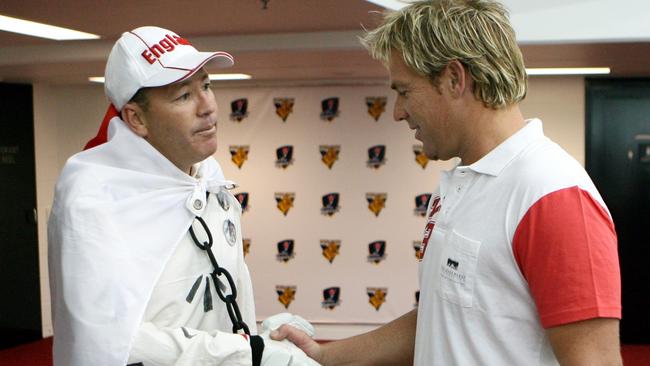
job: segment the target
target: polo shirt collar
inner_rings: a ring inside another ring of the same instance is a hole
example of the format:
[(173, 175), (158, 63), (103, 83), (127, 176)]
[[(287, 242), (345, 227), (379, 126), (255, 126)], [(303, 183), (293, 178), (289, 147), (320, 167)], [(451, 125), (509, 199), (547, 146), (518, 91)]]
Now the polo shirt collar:
[(534, 119), (526, 120), (526, 124), (522, 128), (499, 145), (479, 160), (468, 167), (478, 173), (490, 175), (494, 176), (498, 176), (509, 163), (534, 141), (540, 138), (544, 137), (542, 123), (540, 119)]

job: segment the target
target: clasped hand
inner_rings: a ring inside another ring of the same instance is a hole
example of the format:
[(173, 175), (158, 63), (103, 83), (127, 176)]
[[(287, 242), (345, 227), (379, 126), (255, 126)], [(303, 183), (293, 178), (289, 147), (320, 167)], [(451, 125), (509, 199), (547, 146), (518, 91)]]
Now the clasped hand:
[(262, 332), (260, 335), (264, 340), (264, 349), (261, 362), (261, 366), (320, 366), (320, 364), (307, 356), (304, 352), (288, 340), (277, 341), (270, 338), (270, 333), (285, 324), (292, 326), (305, 333), (310, 337), (314, 336), (314, 327), (302, 317), (288, 313), (280, 313), (266, 319), (262, 324)]

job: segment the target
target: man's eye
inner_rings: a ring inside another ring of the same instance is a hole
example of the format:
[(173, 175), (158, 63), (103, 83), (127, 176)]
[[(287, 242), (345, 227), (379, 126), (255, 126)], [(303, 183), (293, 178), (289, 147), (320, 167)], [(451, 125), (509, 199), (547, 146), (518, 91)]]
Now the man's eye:
[(405, 90), (397, 90), (397, 94), (400, 96), (405, 97), (407, 95), (407, 91)]
[(176, 99), (179, 101), (184, 101), (189, 99), (190, 95), (190, 93), (188, 92), (183, 94)]
[(211, 83), (207, 82), (203, 85), (203, 89), (207, 91), (208, 90), (210, 89), (211, 85)]

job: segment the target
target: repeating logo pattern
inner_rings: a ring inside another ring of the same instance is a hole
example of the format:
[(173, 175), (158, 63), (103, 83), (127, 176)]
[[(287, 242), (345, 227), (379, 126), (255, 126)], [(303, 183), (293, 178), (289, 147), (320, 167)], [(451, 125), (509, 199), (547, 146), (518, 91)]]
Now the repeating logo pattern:
[(289, 193), (283, 192), (275, 193), (275, 199), (277, 204), (276, 206), (285, 217), (288, 213), (293, 206), (295, 198), (295, 193), (287, 192)]
[(248, 158), (249, 151), (250, 149), (248, 145), (229, 145), (229, 149), (231, 156), (231, 160), (240, 170), (244, 163)]
[(322, 254), (325, 259), (329, 261), (329, 263), (333, 263), (334, 260), (339, 253), (341, 242), (340, 240), (320, 240), (320, 246), (322, 250)]
[(286, 145), (280, 147), (276, 149), (276, 159), (275, 166), (281, 168), (286, 169), (289, 165), (293, 164), (293, 145)]
[(340, 113), (339, 108), (339, 97), (333, 97), (322, 100), (321, 105), (322, 111), (320, 117), (324, 120), (331, 122), (334, 118), (338, 117)]
[(376, 122), (380, 118), (382, 114), (385, 110), (386, 103), (387, 101), (387, 97), (366, 97), (366, 104), (368, 108), (368, 113)]
[(330, 287), (323, 290), (323, 300), (321, 303), (322, 307), (331, 310), (340, 305), (341, 300), (340, 298), (341, 292), (340, 287)]
[(429, 160), (426, 156), (423, 151), (423, 146), (421, 145), (413, 145), (413, 151), (415, 155), (415, 161), (423, 168), (421, 169), (425, 169), (429, 161)]
[[(421, 193), (417, 195), (413, 192), (410, 204), (414, 204), (413, 214), (427, 219), (423, 240), (413, 240), (412, 245), (415, 257), (421, 260), (437, 218), (436, 214), (440, 209), (439, 197), (434, 197), (429, 193)], [(327, 239), (319, 239), (322, 257), (332, 265), (333, 270), (348, 258), (338, 259), (338, 265), (332, 264), (341, 252), (341, 240)], [(382, 144), (359, 146), (360, 148), (368, 147), (366, 164), (369, 169), (377, 169), (386, 164), (387, 146)], [(274, 266), (283, 267), (280, 263), (287, 263), (296, 258), (296, 241), (292, 239), (285, 239), (276, 243), (275, 259), (279, 262)], [(387, 257), (387, 241), (378, 240), (368, 243), (367, 261), (372, 264), (385, 266), (384, 262)], [(286, 169), (295, 162), (294, 145), (282, 145), (278, 143), (275, 147), (275, 167)], [(331, 217), (340, 211), (340, 191), (325, 194), (321, 198), (321, 215)], [(330, 171), (340, 158), (341, 145), (319, 145), (320, 160)], [(341, 304), (341, 286), (324, 287), (321, 304), (324, 309), (333, 310)], [(369, 303), (378, 313), (387, 300), (388, 287), (365, 287)], [(330, 122), (340, 116), (339, 97), (322, 99), (320, 118)], [(387, 97), (365, 97), (368, 115), (377, 122), (386, 110)], [(386, 206), (387, 192), (366, 192), (366, 201), (370, 210), (377, 218)], [(276, 114), (284, 123), (293, 113), (295, 98), (272, 98)], [(288, 309), (296, 298), (296, 285), (285, 285), (274, 284), (278, 302)], [(245, 98), (232, 100), (230, 117), (233, 121), (240, 122), (249, 116), (249, 100)], [(232, 162), (240, 169), (247, 163), (250, 152), (250, 145), (229, 145)], [(276, 207), (285, 217), (294, 206), (295, 192), (275, 192)], [(440, 265), (452, 275), (461, 272), (464, 264), (460, 259), (449, 256), (444, 258)], [(416, 163), (425, 170), (429, 160), (424, 154), (422, 145), (412, 145)], [(242, 211), (246, 212), (250, 209), (248, 192), (242, 192), (235, 195), (242, 207)], [(251, 238), (242, 238), (244, 257), (251, 253)], [(355, 160), (364, 160), (363, 151), (351, 150)], [(433, 198), (431, 215), (427, 215), (427, 204)], [(420, 291), (416, 291), (414, 306), (418, 307)], [(361, 209), (362, 202), (358, 196), (359, 201), (353, 203), (355, 209)], [(211, 280), (208, 275), (196, 280), (200, 283)], [(309, 163), (317, 164), (315, 155), (308, 157)], [(359, 294), (354, 301), (362, 300), (363, 295)], [(268, 259), (274, 262), (271, 254)], [(352, 205), (347, 200), (345, 205)], [(374, 281), (373, 285), (382, 284)], [(353, 164), (363, 164), (359, 161)], [(318, 249), (311, 247), (310, 251)], [(346, 250), (343, 257), (348, 255)], [(313, 201), (312, 206), (317, 203)], [(340, 177), (332, 178), (345, 179)]]
[(288, 286), (276, 285), (276, 292), (278, 296), (278, 301), (287, 309), (292, 302), (295, 298), (296, 292), (296, 286)]
[(383, 240), (377, 240), (379, 241), (374, 241), (368, 244), (368, 253), (369, 253), (367, 258), (370, 263), (378, 264), (386, 258), (386, 242)]
[(375, 216), (379, 216), (385, 205), (387, 198), (387, 193), (366, 193), (366, 199), (368, 203), (368, 208)]
[(274, 103), (276, 110), (276, 114), (281, 118), (283, 122), (287, 122), (286, 121), (288, 117), (293, 111), (294, 102), (294, 98), (274, 98)]
[(321, 214), (323, 215), (332, 216), (340, 210), (339, 203), (340, 196), (339, 193), (329, 193), (325, 195), (321, 198), (322, 203)]
[(387, 288), (383, 287), (367, 287), (367, 293), (369, 297), (369, 302), (378, 312), (382, 305), (386, 300), (387, 292)]
[(235, 100), (231, 102), (231, 108), (230, 119), (233, 121), (240, 122), (248, 116), (248, 102), (247, 98), (241, 98)]
[(293, 239), (287, 239), (281, 241), (277, 243), (277, 252), (276, 259), (281, 262), (287, 262), (295, 257), (294, 248), (294, 243), (295, 243)]
[(321, 161), (330, 169), (332, 169), (333, 164), (337, 161), (339, 156), (340, 150), (340, 145), (319, 145), (319, 149), (321, 156)]
[(376, 145), (368, 148), (368, 156), (367, 167), (377, 169), (381, 166), (385, 164), (385, 159), (386, 149), (385, 145)]

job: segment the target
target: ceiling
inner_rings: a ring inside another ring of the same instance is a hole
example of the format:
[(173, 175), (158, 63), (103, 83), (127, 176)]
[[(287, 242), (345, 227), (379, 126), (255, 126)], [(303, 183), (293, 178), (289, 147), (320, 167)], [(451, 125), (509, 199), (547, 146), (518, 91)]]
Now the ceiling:
[[(235, 56), (236, 65), (228, 71), (252, 74), (253, 79), (239, 84), (274, 84), (372, 83), (385, 82), (387, 74), (383, 66), (370, 58), (356, 38), (363, 33), (363, 28), (373, 28), (379, 20), (382, 8), (363, 0), (269, 0), (265, 9), (261, 0), (197, 0), (182, 2), (175, 0), (94, 0), (1, 0), (0, 14), (74, 29), (100, 35), (100, 40), (59, 42), (0, 31), (0, 81), (57, 84), (86, 84), (88, 76), (101, 76), (112, 45), (122, 32), (144, 25), (155, 25), (170, 29), (189, 39), (200, 50), (226, 50)], [(613, 76), (650, 76), (650, 8), (649, 1), (626, 0), (632, 8), (619, 5), (614, 9), (608, 6), (613, 0), (549, 0), (542, 2), (527, 0), (503, 0), (511, 11), (513, 24), (518, 32), (527, 67), (610, 66)]]

